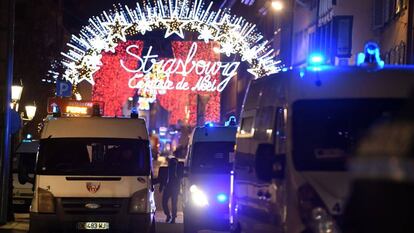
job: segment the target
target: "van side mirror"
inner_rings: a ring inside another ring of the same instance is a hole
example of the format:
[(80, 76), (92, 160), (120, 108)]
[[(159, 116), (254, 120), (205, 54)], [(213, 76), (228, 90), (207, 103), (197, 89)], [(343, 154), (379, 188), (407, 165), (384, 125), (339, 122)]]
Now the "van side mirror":
[(275, 148), (273, 144), (264, 143), (259, 145), (256, 151), (255, 160), (255, 170), (257, 178), (262, 181), (269, 182), (273, 179), (283, 179), (285, 173), (286, 155), (275, 155)]

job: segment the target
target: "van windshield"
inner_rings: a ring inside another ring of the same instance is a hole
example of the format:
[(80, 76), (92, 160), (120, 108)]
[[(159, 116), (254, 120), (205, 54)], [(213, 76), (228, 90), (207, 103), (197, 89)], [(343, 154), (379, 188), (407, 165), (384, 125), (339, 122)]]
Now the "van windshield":
[(232, 153), (234, 149), (234, 142), (198, 142), (193, 145), (193, 149), (191, 161), (191, 173), (229, 173), (231, 169), (231, 165), (229, 161), (230, 157), (230, 153)]
[(304, 171), (340, 171), (346, 169), (346, 163), (348, 158), (353, 155), (359, 141), (367, 132), (370, 128), (382, 123), (391, 121), (399, 111), (404, 103), (404, 99), (349, 99), (343, 100), (339, 99), (331, 100), (304, 100), (298, 101), (293, 104), (292, 134), (293, 139), (292, 146), (292, 151), (294, 163), (297, 170)]
[(38, 158), (37, 169), (37, 173), (47, 175), (93, 175), (116, 176), (129, 176), (148, 175), (150, 170), (149, 149), (149, 145), (148, 141), (132, 139), (73, 138), (51, 138), (41, 140)]

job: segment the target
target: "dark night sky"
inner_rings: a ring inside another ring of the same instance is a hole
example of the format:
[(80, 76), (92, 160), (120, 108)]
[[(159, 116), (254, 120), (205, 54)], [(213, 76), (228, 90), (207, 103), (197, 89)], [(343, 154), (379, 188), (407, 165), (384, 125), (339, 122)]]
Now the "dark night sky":
[[(88, 19), (93, 16), (99, 15), (105, 10), (113, 9), (114, 4), (128, 5), (131, 8), (135, 8), (137, 1), (133, 0), (120, 0), (116, 1), (100, 0), (63, 0), (64, 21), (64, 25), (69, 29), (75, 33), (80, 29), (82, 25), (86, 24)], [(257, 20), (257, 11), (263, 4), (263, 0), (256, 1), (252, 6), (247, 6), (242, 4), (240, 0), (236, 0), (232, 8), (232, 13), (242, 16), (252, 22)], [(225, 0), (212, 0), (214, 3), (213, 7), (217, 10), (220, 6)], [(226, 0), (228, 4), (231, 0)]]

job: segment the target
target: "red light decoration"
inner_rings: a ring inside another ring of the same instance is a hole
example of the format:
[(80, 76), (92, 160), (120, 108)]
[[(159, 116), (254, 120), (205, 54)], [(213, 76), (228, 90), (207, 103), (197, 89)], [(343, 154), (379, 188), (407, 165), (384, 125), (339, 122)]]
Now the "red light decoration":
[(122, 116), (122, 108), (128, 102), (128, 97), (132, 96), (137, 91), (128, 87), (128, 81), (132, 75), (120, 66), (120, 61), (122, 58), (128, 66), (133, 67), (136, 59), (126, 59), (132, 56), (126, 56), (126, 48), (133, 44), (138, 46), (134, 52), (136, 54), (141, 54), (144, 43), (143, 41), (136, 41), (130, 40), (130, 41), (119, 43), (115, 49), (115, 53), (109, 52), (102, 52), (102, 67), (94, 75), (95, 84), (92, 90), (92, 97), (93, 101), (101, 101), (105, 103), (104, 116)]
[[(218, 122), (220, 119), (220, 92), (193, 92), (190, 90), (186, 91), (180, 90), (169, 90), (166, 95), (158, 95), (157, 99), (159, 100), (160, 104), (170, 112), (169, 121), (170, 124), (176, 124), (180, 119), (191, 125), (195, 125), (197, 120), (197, 95), (201, 95), (205, 98), (209, 99), (206, 105), (205, 114), (205, 121)], [(194, 57), (194, 60), (202, 60), (214, 62), (216, 61), (220, 61), (220, 55), (214, 52), (213, 48), (218, 46), (218, 42), (203, 43), (205, 42), (197, 42), (198, 48), (197, 52)], [(173, 41), (172, 44), (173, 53), (175, 58), (185, 60), (186, 56), (187, 56), (193, 41)], [(200, 77), (193, 70), (186, 78), (190, 86), (195, 86)], [(181, 81), (183, 77), (180, 75), (172, 75), (169, 79), (175, 82)], [(218, 73), (211, 78), (218, 82), (220, 78), (220, 73)]]
[[(119, 45), (115, 48), (115, 53), (107, 52), (102, 52), (102, 66), (94, 75), (95, 84), (92, 89), (92, 97), (93, 101), (101, 101), (105, 103), (104, 116), (123, 116), (122, 110), (128, 100), (128, 97), (133, 96), (136, 90), (129, 88), (128, 83), (133, 74), (128, 72), (120, 66), (120, 60), (122, 59), (128, 67), (133, 67), (139, 65), (133, 63), (137, 60), (127, 55), (126, 48), (131, 45), (138, 45), (134, 54), (142, 54), (142, 49), (144, 45), (144, 41), (128, 41), (117, 44)], [(181, 90), (169, 90), (165, 95), (157, 94), (157, 101), (170, 113), (169, 120), (169, 124), (176, 124), (178, 120), (182, 120), (193, 126), (197, 123), (197, 114), (198, 96), (202, 96), (202, 99), (208, 100), (205, 106), (205, 121), (218, 122), (220, 119), (220, 92), (196, 92), (189, 90), (185, 91)], [(203, 43), (205, 42), (197, 42), (199, 48), (193, 60), (202, 60), (214, 62), (220, 61), (220, 55), (215, 53), (213, 48), (218, 46), (218, 42)], [(189, 51), (193, 41), (172, 41), (172, 47), (175, 58), (180, 59), (185, 59)], [(195, 86), (200, 77), (193, 71), (185, 78), (190, 86)], [(170, 76), (170, 80), (176, 83), (182, 80), (183, 76), (176, 74)], [(211, 78), (220, 82), (220, 73), (218, 73)]]

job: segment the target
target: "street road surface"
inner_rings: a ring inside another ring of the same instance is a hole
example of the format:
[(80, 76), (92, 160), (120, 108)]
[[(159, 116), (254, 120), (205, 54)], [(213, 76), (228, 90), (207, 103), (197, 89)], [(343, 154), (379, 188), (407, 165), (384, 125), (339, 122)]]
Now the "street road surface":
[[(164, 223), (165, 218), (162, 212), (158, 211), (156, 215), (157, 222), (156, 231), (158, 233), (182, 233), (183, 231), (182, 217), (182, 213), (180, 213), (176, 224), (172, 224)], [(0, 233), (27, 233), (27, 231), (29, 227), (28, 220), (27, 218), (25, 219), (17, 219), (17, 221), (13, 223), (8, 224), (4, 226), (0, 227)], [(216, 233), (213, 231), (198, 231), (201, 233)], [(10, 228), (14, 228), (15, 229), (10, 229)]]

